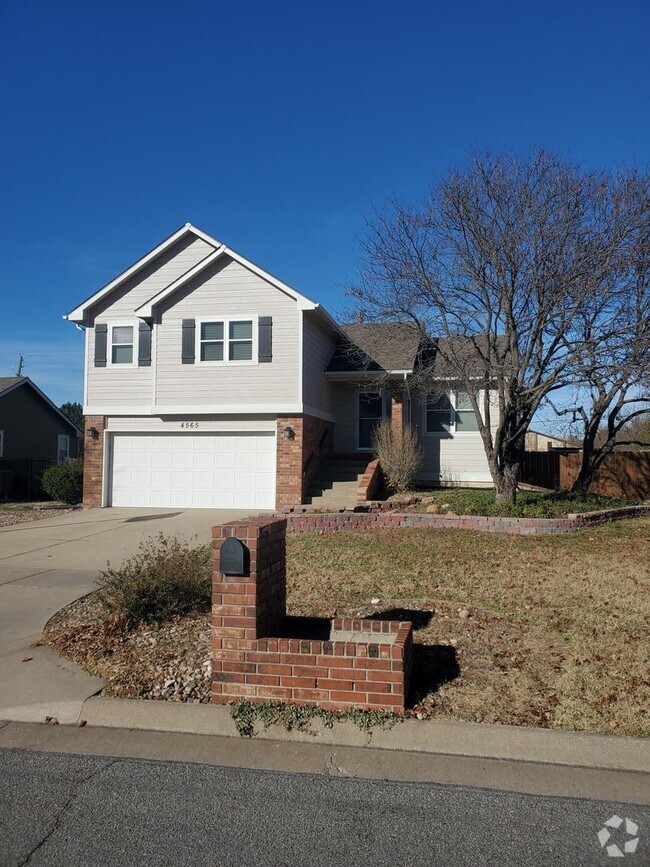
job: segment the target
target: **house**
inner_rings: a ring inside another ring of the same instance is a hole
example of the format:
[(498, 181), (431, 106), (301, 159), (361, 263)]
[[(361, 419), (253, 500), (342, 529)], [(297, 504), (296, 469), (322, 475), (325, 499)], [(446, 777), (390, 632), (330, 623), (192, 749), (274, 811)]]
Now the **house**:
[(86, 506), (216, 507), (270, 509), (303, 502), (325, 459), (333, 455), (369, 459), (371, 429), (382, 418), (389, 417), (397, 430), (410, 420), (418, 431), (427, 458), (421, 480), (487, 484), (490, 479), (482, 445), (465, 397), (455, 389), (442, 389), (428, 398), (409, 395), (409, 383), (418, 355), (418, 339), (412, 328), (399, 326), (395, 340), (383, 339), (380, 325), (341, 326), (319, 305), (189, 222), (69, 313), (66, 318), (85, 329), (85, 412), (86, 419), (84, 501)]
[(525, 439), (525, 451), (541, 452), (550, 451), (557, 449), (575, 449), (575, 441), (571, 442), (570, 440), (557, 437), (541, 432), (535, 431), (530, 429), (526, 432)]
[(82, 433), (27, 376), (0, 378), (0, 496), (25, 499), (42, 496), (39, 476), (48, 465), (78, 456)]

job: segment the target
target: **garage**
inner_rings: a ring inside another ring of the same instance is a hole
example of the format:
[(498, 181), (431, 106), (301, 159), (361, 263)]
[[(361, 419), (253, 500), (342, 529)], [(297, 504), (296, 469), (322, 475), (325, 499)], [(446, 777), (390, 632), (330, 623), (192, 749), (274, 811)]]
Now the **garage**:
[(111, 483), (110, 505), (133, 507), (159, 507), (273, 509), (275, 505), (275, 433), (256, 432), (191, 433), (112, 433), (108, 472)]

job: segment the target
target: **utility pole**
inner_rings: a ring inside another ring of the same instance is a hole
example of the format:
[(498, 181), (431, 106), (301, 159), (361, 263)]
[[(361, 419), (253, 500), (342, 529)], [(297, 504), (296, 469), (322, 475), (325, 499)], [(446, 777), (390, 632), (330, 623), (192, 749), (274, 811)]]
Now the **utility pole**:
[(21, 377), (24, 366), (24, 359), (23, 355), (20, 355), (19, 358), (18, 364), (18, 368), (16, 374), (16, 376)]

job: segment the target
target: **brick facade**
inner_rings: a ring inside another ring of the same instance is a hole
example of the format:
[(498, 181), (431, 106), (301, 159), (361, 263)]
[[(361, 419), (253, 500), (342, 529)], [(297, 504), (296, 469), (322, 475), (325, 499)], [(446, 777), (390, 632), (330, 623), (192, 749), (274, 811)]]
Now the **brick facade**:
[[(102, 486), (104, 455), (104, 432), (106, 425), (106, 416), (86, 416), (84, 434), (84, 464), (83, 487), (83, 507), (88, 508), (102, 507)], [(95, 428), (97, 432), (97, 437), (93, 438), (88, 435), (89, 428)]]
[[(316, 475), (323, 457), (332, 451), (332, 424), (324, 420), (308, 415), (279, 416), (277, 420), (276, 495), (276, 508), (302, 503), (312, 478)], [(285, 431), (288, 427), (293, 435), (289, 437), (285, 436)]]
[[(215, 553), (212, 618), (212, 702), (223, 703), (244, 698), (253, 701), (278, 701), (315, 705), (332, 710), (341, 710), (354, 706), (367, 709), (387, 709), (403, 715), (412, 665), (412, 628), (410, 623), (342, 618), (329, 622), (328, 636), (315, 638), (307, 620), (285, 617), (286, 576), (285, 571), (286, 519), (257, 517), (229, 523), (213, 529)], [(220, 550), (224, 540), (232, 536), (242, 539), (250, 551), (249, 575), (227, 576), (220, 572)]]

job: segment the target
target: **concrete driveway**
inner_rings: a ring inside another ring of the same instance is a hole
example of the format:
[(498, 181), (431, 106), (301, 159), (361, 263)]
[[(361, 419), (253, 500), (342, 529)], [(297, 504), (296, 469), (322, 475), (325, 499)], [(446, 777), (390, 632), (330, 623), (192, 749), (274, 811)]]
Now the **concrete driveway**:
[(181, 510), (111, 508), (64, 513), (58, 517), (0, 528), (0, 720), (41, 721), (50, 714), (62, 723), (77, 721), (84, 700), (102, 688), (104, 681), (87, 675), (77, 666), (59, 658), (49, 648), (34, 646), (45, 624), (56, 611), (95, 588), (95, 580), (108, 561), (114, 564), (135, 551), (143, 538), (163, 532), (167, 535), (180, 534), (198, 542), (211, 542), (211, 526), (251, 514), (247, 511), (196, 509)]

